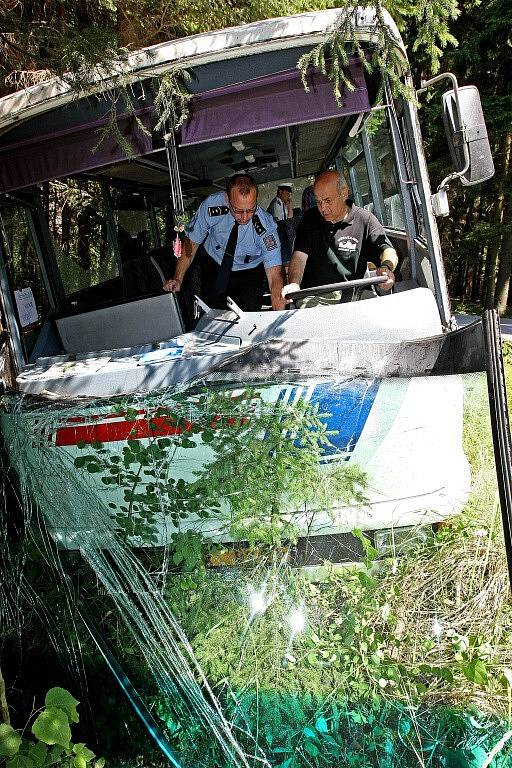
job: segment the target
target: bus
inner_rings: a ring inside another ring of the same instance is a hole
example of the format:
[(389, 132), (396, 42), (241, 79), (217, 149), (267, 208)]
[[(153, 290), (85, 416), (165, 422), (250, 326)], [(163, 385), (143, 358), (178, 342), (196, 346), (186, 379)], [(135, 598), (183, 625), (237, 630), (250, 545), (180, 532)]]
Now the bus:
[[(453, 76), (441, 103), (454, 168), (432, 195), (421, 137), (416, 98), (395, 92), (384, 71), (364, 66), (379, 34), (373, 9), (352, 9), (352, 40), (347, 40), (346, 83), (338, 100), (329, 77), (311, 66), (303, 77), (296, 64), (330, 37), (342, 12), (334, 9), (266, 20), (167, 42), (136, 51), (112, 63), (111, 70), (92, 73), (87, 91), (74, 88), (72, 79), (53, 79), (0, 98), (0, 280), (4, 350), (2, 434), (11, 465), (43, 513), (59, 546), (74, 549), (85, 540), (128, 531), (122, 517), (130, 517), (129, 540), (136, 545), (166, 545), (176, 531), (194, 530), (218, 542), (245, 538), (235, 531), (230, 499), (221, 499), (216, 515), (204, 515), (200, 501), (181, 510), (183, 497), (220, 457), (212, 443), (236, 432), (243, 448), (243, 431), (264, 413), (281, 420), (299, 405), (326, 434), (319, 456), (322, 473), (359, 471), (361, 486), (350, 498), (283, 503), (282, 518), (292, 523), (299, 538), (340, 536), (358, 527), (384, 542), (413, 526), (441, 521), (461, 510), (469, 493), (469, 467), (462, 448), (463, 387), (460, 373), (482, 370), (482, 328), (457, 329), (451, 310), (435, 216), (448, 214), (446, 188), (455, 178), (472, 185), (492, 176), (493, 170), (478, 93), (472, 85), (459, 88)], [(233, 301), (225, 311), (207, 307), (192, 273), (188, 286), (178, 294), (162, 291), (163, 283), (173, 275), (185, 221), (209, 193), (223, 190), (233, 173), (250, 173), (259, 185), (259, 204), (266, 208), (279, 184), (291, 184), (295, 205), (320, 172), (336, 168), (347, 181), (353, 203), (376, 214), (399, 257), (394, 291), (381, 295), (370, 265), (351, 302), (301, 309), (242, 311)], [(393, 20), (383, 14), (395, 50), (396, 76), (414, 93), (406, 51)], [(162, 84), (167, 84), (167, 107), (161, 112)], [(188, 104), (180, 121), (179, 104)]]

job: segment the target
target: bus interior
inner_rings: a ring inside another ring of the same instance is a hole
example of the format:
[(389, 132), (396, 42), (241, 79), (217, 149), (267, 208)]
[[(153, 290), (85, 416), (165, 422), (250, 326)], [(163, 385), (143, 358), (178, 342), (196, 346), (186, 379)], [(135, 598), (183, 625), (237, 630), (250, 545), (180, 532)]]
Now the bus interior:
[[(9, 161), (2, 185), (8, 191), (0, 197), (1, 235), (1, 273), (8, 316), (16, 317), (16, 328), (10, 328), (18, 371), (44, 357), (158, 343), (194, 328), (194, 296), (200, 292), (195, 270), (189, 270), (187, 283), (177, 297), (162, 291), (162, 283), (174, 273), (173, 243), (176, 237), (172, 184), (173, 162), (178, 167), (185, 211), (190, 216), (207, 194), (223, 189), (232, 173), (249, 172), (259, 185), (259, 204), (265, 209), (280, 182), (293, 183), (293, 207), (300, 207), (301, 193), (323, 169), (335, 168), (345, 175), (353, 202), (370, 210), (380, 219), (399, 256), (395, 293), (427, 287), (437, 303), (439, 332), (448, 325), (441, 265), (434, 252), (421, 154), (418, 149), (416, 116), (411, 104), (402, 98), (394, 98), (377, 73), (368, 74), (356, 58), (348, 65), (354, 89), (345, 91), (341, 105), (334, 99), (331, 82), (317, 71), (311, 75), (307, 94), (296, 66), (297, 58), (311, 46), (247, 55), (242, 62), (249, 77), (239, 83), (240, 60), (222, 59), (192, 68), (190, 116), (176, 136), (175, 147), (164, 141), (164, 131), (155, 132), (149, 81), (141, 79), (130, 86), (138, 117), (122, 115), (118, 102), (116, 132), (131, 144), (131, 152), (119, 147), (118, 135), (110, 136), (104, 110), (121, 96), (84, 98), (19, 123), (0, 137), (0, 153)], [(365, 292), (362, 296), (375, 298), (375, 292)]]

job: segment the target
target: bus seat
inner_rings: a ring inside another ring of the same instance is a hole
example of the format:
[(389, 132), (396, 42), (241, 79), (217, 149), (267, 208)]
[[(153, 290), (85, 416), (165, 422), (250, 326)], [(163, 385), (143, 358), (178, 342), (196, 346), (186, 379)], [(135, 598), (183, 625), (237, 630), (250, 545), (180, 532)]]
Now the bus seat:
[(170, 292), (157, 295), (56, 319), (56, 323), (61, 339), (64, 351), (69, 354), (84, 353), (94, 351), (132, 347), (167, 340), (184, 332), (184, 328), (180, 311), (175, 295)]

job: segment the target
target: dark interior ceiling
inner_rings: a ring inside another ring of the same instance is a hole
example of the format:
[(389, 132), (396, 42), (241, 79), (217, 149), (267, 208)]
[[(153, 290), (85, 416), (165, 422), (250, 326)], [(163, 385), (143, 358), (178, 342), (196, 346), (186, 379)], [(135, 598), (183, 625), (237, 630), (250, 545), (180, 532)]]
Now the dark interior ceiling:
[[(224, 188), (226, 178), (237, 172), (247, 172), (252, 174), (258, 183), (307, 176), (319, 172), (345, 138), (357, 115), (343, 118), (335, 118), (294, 126), (288, 129), (282, 128), (178, 148), (178, 154), (183, 190), (196, 194), (205, 194), (216, 188)], [(95, 176), (113, 178), (123, 182), (136, 184), (140, 187), (166, 187), (169, 179), (165, 151), (161, 149), (151, 154), (99, 169), (95, 172)]]

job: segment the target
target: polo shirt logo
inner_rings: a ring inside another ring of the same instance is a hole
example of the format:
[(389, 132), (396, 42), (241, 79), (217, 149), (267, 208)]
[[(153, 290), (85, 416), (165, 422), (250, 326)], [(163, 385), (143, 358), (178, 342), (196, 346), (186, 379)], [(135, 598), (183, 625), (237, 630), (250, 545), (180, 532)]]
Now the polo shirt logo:
[(334, 233), (334, 240), (338, 251), (354, 253), (358, 251), (358, 239), (353, 237), (344, 235), (341, 230), (340, 232), (339, 230)]

